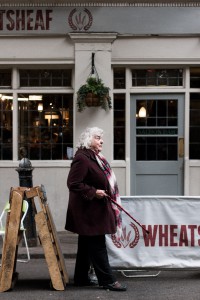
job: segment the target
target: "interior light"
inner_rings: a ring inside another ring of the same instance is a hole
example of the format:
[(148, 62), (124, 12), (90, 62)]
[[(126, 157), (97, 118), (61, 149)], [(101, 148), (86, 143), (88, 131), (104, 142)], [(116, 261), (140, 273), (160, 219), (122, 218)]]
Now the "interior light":
[(38, 111), (42, 112), (43, 110), (43, 103), (39, 103), (38, 106)]
[(138, 117), (139, 116), (141, 118), (145, 118), (146, 116), (146, 108), (142, 106), (139, 111)]
[(29, 100), (32, 101), (42, 101), (42, 95), (29, 95)]
[(13, 98), (13, 96), (2, 95), (1, 99), (4, 100), (12, 100)]
[(29, 99), (30, 98), (20, 97), (19, 96), (18, 101), (28, 101)]

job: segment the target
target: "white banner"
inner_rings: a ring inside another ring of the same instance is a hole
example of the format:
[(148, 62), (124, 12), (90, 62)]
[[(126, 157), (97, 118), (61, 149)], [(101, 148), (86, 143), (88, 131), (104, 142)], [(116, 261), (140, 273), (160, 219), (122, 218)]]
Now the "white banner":
[(150, 232), (146, 235), (144, 230), (122, 211), (123, 225), (122, 235), (118, 241), (115, 235), (106, 237), (110, 264), (113, 268), (124, 269), (149, 268), (168, 268), (172, 269), (183, 268), (200, 268), (200, 197), (158, 196), (143, 196), (139, 197), (121, 197), (122, 203), (122, 207), (140, 223), (145, 228)]

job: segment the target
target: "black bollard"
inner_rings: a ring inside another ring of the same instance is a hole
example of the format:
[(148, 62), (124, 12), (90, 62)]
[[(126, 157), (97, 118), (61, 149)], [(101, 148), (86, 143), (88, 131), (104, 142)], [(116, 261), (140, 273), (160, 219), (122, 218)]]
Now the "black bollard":
[[(20, 148), (20, 155), (21, 159), (19, 164), (19, 168), (16, 169), (19, 175), (19, 186), (22, 187), (27, 187), (29, 188), (33, 187), (32, 174), (33, 169), (32, 165), (30, 161), (26, 156), (27, 155), (26, 150), (25, 148)], [(35, 219), (35, 207), (34, 203), (32, 199), (24, 199), (28, 201), (29, 205), (28, 211), (26, 217), (24, 221), (24, 223), (26, 230), (27, 242), (29, 247), (33, 247), (37, 246), (37, 237)]]

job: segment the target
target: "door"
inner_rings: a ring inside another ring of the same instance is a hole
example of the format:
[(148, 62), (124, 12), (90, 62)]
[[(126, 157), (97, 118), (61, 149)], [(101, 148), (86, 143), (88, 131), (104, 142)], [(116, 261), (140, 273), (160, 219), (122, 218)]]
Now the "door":
[(133, 95), (131, 98), (131, 113), (130, 124), (131, 128), (130, 133), (131, 137), (130, 148), (131, 158), (130, 162), (131, 168), (131, 195), (183, 195), (183, 183), (184, 131), (184, 96), (180, 94), (152, 94), (150, 95)]

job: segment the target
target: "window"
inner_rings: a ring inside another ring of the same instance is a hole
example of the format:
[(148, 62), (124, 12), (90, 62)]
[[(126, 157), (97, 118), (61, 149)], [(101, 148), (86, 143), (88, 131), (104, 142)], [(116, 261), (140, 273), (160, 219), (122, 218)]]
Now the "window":
[(18, 113), (19, 118), (18, 122), (19, 126), (19, 147), (25, 147), (28, 153), (28, 157), (32, 160), (57, 160), (70, 159), (72, 158), (73, 142), (73, 94), (43, 94), (37, 95), (23, 94), (19, 94), (18, 102), (19, 114)]
[[(20, 70), (14, 72), (10, 69), (2, 69), (0, 72), (0, 160), (13, 160), (13, 149), (16, 156), (16, 151), (23, 147), (27, 150), (27, 157), (31, 160), (59, 160), (72, 159), (73, 155), (73, 91), (71, 87), (72, 77), (72, 69), (53, 69), (35, 70), (37, 69)], [(18, 130), (13, 129), (13, 115), (18, 118)], [(17, 144), (13, 145), (13, 131), (18, 132)], [(12, 77), (15, 83), (19, 82), (21, 86), (17, 89), (12, 87)], [(6, 93), (4, 93), (6, 87)]]
[(125, 72), (125, 68), (114, 68), (114, 89), (125, 89), (126, 87), (126, 81)]
[[(11, 95), (7, 94), (0, 93), (0, 160), (11, 160), (12, 158), (12, 122), (13, 124), (12, 114), (13, 104)], [(11, 69), (4, 69), (0, 70), (0, 89), (2, 90), (6, 88), (10, 88), (11, 86), (11, 82), (12, 74)]]
[(178, 126), (178, 101), (175, 99), (164, 100), (162, 99), (152, 99), (146, 100), (137, 100), (136, 105), (136, 142), (137, 146), (136, 149), (136, 155), (137, 161), (166, 160), (177, 160), (177, 148)]
[(125, 94), (114, 94), (114, 159), (117, 160), (125, 160)]
[[(164, 99), (153, 99), (152, 97), (152, 100), (137, 100), (136, 113), (136, 123), (138, 127), (152, 126), (153, 127), (178, 126), (178, 103), (176, 99), (162, 100)], [(144, 109), (144, 115), (140, 115), (143, 111)]]
[(65, 70), (59, 69), (61, 70), (20, 70), (20, 86), (23, 87), (35, 87), (33, 86), (42, 87), (46, 87), (44, 86), (51, 87), (53, 86), (58, 87), (71, 87), (71, 69)]
[(12, 158), (12, 145), (13, 147), (12, 140), (12, 113), (13, 105), (12, 96), (7, 94), (2, 95), (1, 93), (0, 100), (0, 160), (11, 160)]
[(11, 69), (7, 69), (3, 70), (0, 70), (0, 88), (10, 88), (11, 86)]
[(190, 96), (190, 130), (189, 147), (190, 159), (200, 159), (200, 94), (198, 93), (191, 93)]
[(190, 88), (200, 88), (200, 68), (191, 68), (190, 71)]
[(136, 70), (132, 70), (132, 86), (136, 87), (139, 86), (182, 86), (183, 84), (183, 70), (181, 69), (149, 69), (141, 70), (143, 69), (140, 69)]

